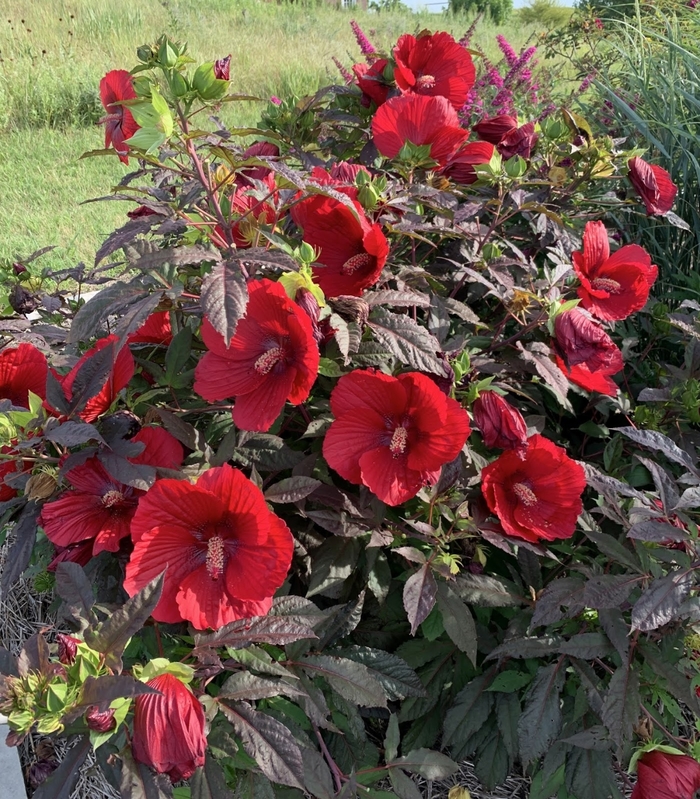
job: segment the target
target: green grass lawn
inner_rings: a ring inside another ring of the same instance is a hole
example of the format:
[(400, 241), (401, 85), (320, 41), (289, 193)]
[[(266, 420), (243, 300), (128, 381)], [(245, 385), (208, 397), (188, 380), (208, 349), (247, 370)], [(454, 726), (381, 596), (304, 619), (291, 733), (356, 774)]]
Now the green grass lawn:
[[(450, 30), (459, 38), (471, 22), (467, 18), (430, 14), (346, 12), (324, 6), (280, 5), (249, 0), (9, 0), (0, 0), (0, 172), (3, 178), (0, 194), (0, 263), (53, 243), (58, 248), (41, 262), (46, 266), (66, 267), (80, 260), (90, 263), (103, 236), (123, 222), (126, 204), (117, 202), (81, 205), (82, 200), (107, 194), (127, 168), (115, 159), (78, 159), (82, 152), (102, 147), (102, 131), (94, 122), (102, 114), (97, 91), (100, 78), (108, 69), (133, 67), (136, 48), (164, 33), (187, 42), (194, 59), (209, 60), (231, 53), (232, 90), (262, 97), (310, 94), (323, 84), (337, 79), (333, 55), (349, 67), (360, 55), (348, 22), (354, 17), (378, 45), (389, 48), (400, 34), (425, 28)], [(519, 48), (530, 39), (537, 28), (520, 24), (515, 19), (501, 30), (482, 22), (475, 41), (497, 59), (495, 36), (500, 30)], [(259, 114), (253, 104), (237, 105), (226, 117), (240, 125), (254, 124)]]

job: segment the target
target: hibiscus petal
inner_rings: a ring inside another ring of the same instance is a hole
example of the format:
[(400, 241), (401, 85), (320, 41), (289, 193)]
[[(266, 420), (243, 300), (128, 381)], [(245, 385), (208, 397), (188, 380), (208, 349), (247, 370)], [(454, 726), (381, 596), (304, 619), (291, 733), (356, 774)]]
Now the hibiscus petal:
[(296, 370), (292, 368), (286, 368), (278, 374), (273, 371), (266, 375), (264, 380), (251, 392), (237, 396), (233, 411), (233, 420), (237, 427), (244, 430), (265, 432), (270, 428), (282, 411), (293, 386), (296, 375)]
[(425, 473), (410, 469), (405, 458), (394, 458), (388, 447), (384, 446), (367, 452), (361, 456), (359, 461), (362, 477), (362, 482), (381, 500), (387, 504), (393, 506), (399, 505), (415, 496), (427, 481)]
[(389, 438), (384, 417), (371, 408), (357, 408), (344, 413), (342, 417), (334, 421), (326, 433), (323, 443), (323, 454), (329, 466), (342, 477), (350, 482), (357, 484), (363, 482), (359, 463), (363, 454), (381, 445), (384, 438)]
[(82, 540), (94, 538), (100, 533), (109, 518), (109, 512), (105, 508), (100, 498), (92, 495), (76, 491), (68, 491), (61, 498), (45, 504), (42, 510), (39, 522), (48, 538), (57, 546), (66, 547)]
[(129, 440), (136, 443), (145, 443), (145, 448), (142, 453), (129, 459), (133, 463), (147, 465), (157, 468), (179, 469), (184, 459), (184, 452), (182, 444), (172, 435), (161, 427), (145, 426), (134, 436)]
[(332, 391), (330, 400), (332, 413), (337, 418), (355, 409), (365, 410), (370, 409), (382, 417), (399, 415), (404, 413), (407, 405), (406, 391), (399, 380), (377, 371), (365, 370), (355, 370), (343, 377)]
[(583, 249), (585, 269), (589, 277), (594, 276), (597, 269), (607, 260), (610, 255), (610, 250), (607, 232), (604, 224), (600, 221), (593, 221), (586, 223), (583, 236)]

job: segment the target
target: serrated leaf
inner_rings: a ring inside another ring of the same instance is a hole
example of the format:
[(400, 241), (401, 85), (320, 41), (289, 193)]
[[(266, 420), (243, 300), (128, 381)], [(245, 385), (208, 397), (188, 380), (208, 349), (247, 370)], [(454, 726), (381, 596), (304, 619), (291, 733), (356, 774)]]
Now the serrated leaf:
[(234, 258), (216, 264), (202, 282), (201, 295), (201, 304), (205, 315), (217, 332), (223, 336), (227, 347), (234, 335), (238, 322), (245, 314), (248, 301), (248, 293), (246, 280), (243, 274), (239, 260)]
[(557, 652), (586, 660), (605, 657), (611, 653), (612, 648), (606, 636), (598, 632), (592, 632), (577, 634), (560, 643)]
[(270, 486), (265, 492), (265, 497), (267, 501), (281, 503), (291, 503), (296, 502), (308, 496), (322, 484), (319, 480), (310, 477), (300, 476), (297, 476), (284, 479), (277, 483)]
[(487, 790), (492, 790), (498, 785), (504, 782), (508, 775), (510, 762), (507, 750), (498, 731), (494, 731), (479, 748), (475, 760), (475, 772), (477, 777)]
[(61, 446), (70, 447), (78, 446), (89, 441), (96, 441), (102, 444), (106, 443), (97, 429), (91, 424), (69, 420), (61, 423), (56, 426), (49, 429), (45, 435), (46, 439)]
[(399, 307), (422, 307), (426, 308), (430, 307), (430, 298), (426, 295), (411, 291), (385, 290), (367, 292), (364, 294), (363, 298), (371, 308), (376, 307), (390, 306)]
[(604, 751), (610, 748), (610, 739), (608, 735), (608, 731), (602, 725), (596, 725), (566, 738), (561, 739), (561, 743), (566, 743), (572, 746), (599, 751)]
[(241, 740), (246, 751), (256, 762), (263, 774), (272, 782), (303, 789), (304, 777), (304, 766), (300, 748), (288, 728), (278, 721), (263, 713), (254, 710), (244, 703), (228, 704), (222, 701), (219, 706)]
[[(148, 297), (153, 288), (144, 279), (142, 275), (127, 282), (119, 281), (102, 289), (87, 302), (79, 308), (72, 321), (67, 340), (70, 344), (84, 342), (99, 336), (106, 327), (110, 317), (118, 317), (122, 315), (134, 304), (139, 302)], [(155, 297), (157, 305), (159, 293)]]
[(387, 707), (387, 700), (385, 692), (381, 684), (372, 674), (369, 668), (362, 663), (344, 658), (328, 655), (311, 655), (301, 659), (300, 664), (311, 677), (319, 676), (323, 677), (333, 689), (349, 702), (364, 707)]
[(668, 515), (679, 501), (680, 497), (674, 481), (667, 471), (650, 459), (637, 455), (636, 458), (645, 466), (652, 476), (661, 500), (664, 513)]
[(515, 587), (503, 580), (486, 575), (464, 574), (458, 577), (455, 582), (455, 590), (462, 599), (471, 604), (487, 607), (500, 607), (517, 606), (521, 604), (522, 600), (515, 592)]
[(638, 722), (640, 711), (639, 681), (636, 671), (629, 663), (623, 662), (622, 666), (616, 670), (611, 679), (606, 693), (601, 717), (620, 753), (625, 745), (632, 738), (634, 725)]
[(638, 630), (645, 632), (656, 629), (673, 620), (694, 586), (693, 574), (689, 571), (678, 571), (666, 575), (653, 581), (636, 602), (632, 609), (631, 621), (633, 630)]
[(231, 622), (212, 633), (194, 635), (195, 649), (214, 648), (226, 646), (241, 649), (253, 643), (259, 644), (264, 643), (281, 646), (302, 639), (312, 639), (317, 637), (311, 626), (311, 620), (307, 622), (301, 617), (277, 616), (265, 616), (242, 619)]
[(206, 247), (199, 245), (185, 245), (177, 247), (150, 249), (125, 247), (124, 250), (131, 263), (132, 267), (148, 274), (161, 268), (167, 264), (174, 267), (199, 264), (209, 262), (216, 263), (222, 260), (220, 252), (214, 248)]
[(430, 564), (427, 563), (411, 575), (405, 583), (403, 593), (403, 604), (406, 611), (411, 628), (411, 634), (415, 635), (416, 630), (429, 615), (436, 601), (437, 585)]
[(237, 701), (242, 700), (249, 701), (268, 698), (281, 695), (292, 696), (297, 696), (305, 694), (302, 690), (284, 681), (260, 677), (247, 672), (242, 671), (235, 673), (226, 679), (217, 695), (217, 698)]
[(95, 599), (91, 583), (82, 567), (78, 563), (66, 562), (58, 563), (55, 574), (56, 575), (55, 590), (65, 603), (72, 616), (77, 620), (81, 620), (88, 625), (94, 618), (92, 611)]
[(163, 217), (159, 215), (151, 215), (145, 217), (134, 219), (130, 219), (126, 224), (112, 232), (102, 244), (95, 255), (94, 266), (97, 266), (103, 259), (130, 243), (141, 234), (149, 232), (151, 228), (163, 222)]
[(628, 530), (627, 537), (633, 539), (656, 543), (662, 543), (671, 541), (678, 542), (689, 539), (687, 531), (665, 522), (659, 521), (648, 520), (636, 523)]
[(521, 709), (519, 699), (517, 693), (501, 693), (496, 698), (496, 709), (497, 727), (511, 763), (516, 760), (518, 751), (518, 723), (521, 713)]
[(411, 751), (406, 755), (387, 763), (389, 767), (397, 766), (412, 773), (418, 774), (428, 780), (438, 780), (447, 779), (459, 770), (459, 766), (452, 760), (439, 752), (425, 748), (420, 748)]
[(518, 724), (519, 746), (520, 756), (524, 763), (529, 763), (540, 758), (558, 736), (562, 725), (562, 714), (560, 704), (560, 693), (564, 683), (565, 669), (561, 663), (554, 663), (547, 666), (540, 667), (525, 697), (524, 709)]
[(402, 363), (420, 371), (424, 371), (445, 377), (447, 376), (445, 365), (436, 355), (441, 349), (440, 343), (430, 332), (413, 321), (412, 317), (392, 313), (380, 308), (375, 308), (367, 322), (378, 341), (384, 346)]
[(637, 557), (614, 537), (596, 530), (586, 529), (585, 532), (586, 536), (596, 544), (603, 553), (607, 555), (614, 561), (627, 566), (637, 573), (645, 573)]
[(146, 765), (135, 761), (129, 748), (120, 753), (122, 764), (120, 786), (121, 799), (172, 799), (172, 786), (169, 778), (163, 774), (157, 774)]
[(86, 736), (82, 736), (76, 745), (70, 748), (64, 755), (59, 766), (32, 794), (33, 799), (69, 799), (80, 775), (80, 768), (90, 750), (90, 739)]
[(389, 770), (389, 776), (392, 787), (394, 790), (394, 795), (400, 799), (422, 799), (421, 792), (413, 781), (403, 772), (398, 768)]
[(359, 541), (354, 538), (333, 537), (327, 539), (313, 555), (311, 579), (307, 593), (307, 597), (323, 594), (333, 597), (338, 595), (338, 590), (356, 568), (361, 549)]
[(37, 529), (37, 519), (41, 508), (34, 500), (29, 500), (23, 509), (17, 520), (12, 527), (12, 537), (0, 578), (0, 595), (4, 598), (8, 597), (8, 592), (21, 576), (29, 564), (36, 541)]
[(103, 654), (105, 658), (105, 664), (114, 670), (121, 671), (121, 655), (131, 637), (141, 629), (155, 608), (162, 592), (164, 577), (163, 573), (151, 581), (120, 608), (112, 613), (107, 619), (95, 628), (87, 628), (84, 633), (84, 640), (91, 648)]
[(527, 658), (540, 657), (558, 652), (563, 640), (558, 636), (548, 636), (515, 638), (507, 640), (502, 644), (496, 647), (487, 655), (486, 660), (508, 657), (527, 659)]
[(316, 799), (334, 799), (335, 795), (332, 776), (329, 768), (321, 754), (315, 750), (305, 747), (301, 749), (304, 768), (304, 785), (307, 792)]
[(338, 651), (339, 655), (362, 664), (367, 667), (371, 674), (382, 686), (390, 700), (401, 700), (410, 696), (417, 697), (427, 696), (424, 687), (415, 671), (400, 657), (382, 650), (361, 646), (350, 646)]
[(593, 577), (586, 582), (583, 593), (585, 605), (598, 610), (616, 608), (626, 601), (630, 593), (640, 582), (642, 578), (638, 575), (601, 575)]
[[(443, 729), (443, 746), (452, 748), (458, 751), (462, 748), (471, 735), (478, 731), (489, 717), (494, 696), (486, 692), (495, 675), (495, 669), (491, 669), (477, 677), (469, 683), (456, 695), (453, 705), (448, 711), (445, 717)], [(453, 750), (455, 757), (460, 756)]]
[[(583, 580), (576, 575), (555, 580), (545, 587), (537, 599), (532, 620), (533, 627), (555, 623), (565, 618), (569, 618), (578, 615), (586, 605), (583, 597), (584, 585)], [(566, 606), (566, 611), (562, 611), (562, 606)]]
[(475, 624), (469, 609), (447, 583), (441, 582), (438, 584), (437, 601), (445, 630), (451, 639), (460, 650), (465, 653), (472, 663), (476, 666), (477, 648), (477, 633)]
[(695, 465), (695, 461), (686, 451), (681, 449), (669, 438), (658, 431), (648, 430), (642, 430), (631, 427), (623, 427), (621, 428), (616, 428), (616, 432), (621, 433), (631, 440), (640, 445), (656, 451), (662, 452), (667, 458), (686, 467), (696, 476), (700, 475)]
[(576, 747), (572, 749), (566, 760), (565, 773), (566, 785), (570, 795), (574, 796), (578, 799), (608, 799), (621, 796), (616, 785), (609, 758), (602, 757), (596, 750)]

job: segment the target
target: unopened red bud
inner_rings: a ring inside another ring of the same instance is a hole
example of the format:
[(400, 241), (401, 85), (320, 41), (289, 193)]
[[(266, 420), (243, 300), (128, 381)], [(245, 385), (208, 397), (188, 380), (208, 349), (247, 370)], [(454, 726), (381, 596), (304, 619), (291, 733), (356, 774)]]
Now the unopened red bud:
[(22, 264), (18, 262), (13, 263), (13, 271), (15, 275), (19, 276), (19, 275), (28, 271), (26, 267)]
[(60, 662), (65, 665), (71, 665), (74, 663), (78, 645), (83, 642), (71, 636), (59, 633), (57, 636), (58, 650), (58, 657)]
[(115, 713), (114, 709), (108, 708), (107, 710), (101, 711), (97, 705), (94, 705), (89, 708), (85, 714), (85, 718), (88, 728), (96, 732), (103, 733), (108, 732), (116, 728), (116, 721), (114, 717)]
[(521, 413), (498, 394), (494, 391), (486, 391), (478, 397), (473, 406), (474, 420), (482, 435), (485, 445), (490, 448), (511, 449), (518, 450), (527, 448), (527, 426)]
[(215, 61), (214, 66), (214, 72), (216, 79), (229, 81), (230, 77), (230, 66), (231, 56), (230, 54), (224, 58)]

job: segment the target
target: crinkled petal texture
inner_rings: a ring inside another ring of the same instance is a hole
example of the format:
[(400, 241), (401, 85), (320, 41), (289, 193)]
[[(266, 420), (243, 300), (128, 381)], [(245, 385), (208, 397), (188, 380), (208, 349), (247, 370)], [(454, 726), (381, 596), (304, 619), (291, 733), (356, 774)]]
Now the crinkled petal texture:
[(607, 233), (602, 222), (588, 222), (585, 227), (583, 239), (583, 250), (574, 252), (572, 258), (575, 271), (581, 282), (578, 292), (582, 306), (598, 319), (609, 321), (624, 319), (645, 306), (651, 288), (658, 274), (658, 270), (645, 250), (637, 245), (627, 245), (610, 255)]
[[(244, 151), (242, 155), (243, 159), (252, 159), (261, 157), (272, 158), (276, 158), (281, 154), (278, 146), (272, 143), (264, 141), (258, 141), (253, 144)], [(271, 169), (266, 166), (251, 166), (242, 167), (236, 176), (236, 183), (239, 185), (253, 185), (252, 181), (257, 180), (261, 181), (268, 177), (271, 173)]]
[(624, 365), (621, 352), (601, 326), (576, 308), (556, 315), (554, 327), (556, 347), (569, 368), (584, 364), (592, 372), (601, 371), (610, 375), (617, 373)]
[(445, 97), (457, 111), (463, 106), (475, 79), (475, 68), (470, 55), (448, 32), (422, 35), (417, 38), (409, 34), (402, 35), (398, 40), (393, 52), (396, 65), (394, 72), (394, 78), (399, 88), (404, 92), (411, 92), (421, 95)]
[(423, 486), (437, 481), (442, 466), (458, 456), (470, 432), (468, 416), (457, 402), (445, 396), (431, 379), (421, 373), (409, 373), (394, 377), (370, 370), (356, 370), (341, 378), (331, 395), (331, 409), (335, 418), (324, 438), (323, 452), (327, 462), (340, 476), (352, 483), (365, 485), (387, 504), (398, 505), (414, 497)]
[(638, 762), (637, 769), (638, 779), (630, 799), (694, 799), (696, 791), (700, 789), (700, 764), (690, 756), (670, 754), (657, 750), (653, 750), (643, 754)]
[(148, 344), (164, 346), (168, 346), (172, 340), (173, 336), (169, 311), (151, 313), (144, 324), (128, 337), (128, 344)]
[(46, 357), (34, 345), (27, 343), (22, 343), (14, 348), (5, 348), (0, 353), (0, 399), (9, 399), (12, 405), (25, 408), (29, 407), (28, 395), (30, 391), (45, 400), (48, 367)]
[(490, 448), (522, 450), (528, 446), (527, 431), (527, 426), (522, 414), (502, 397), (494, 391), (483, 391), (475, 401), (472, 408), (475, 422), (482, 435), (485, 445)]
[(481, 140), (498, 145), (504, 137), (512, 130), (518, 128), (518, 121), (516, 117), (508, 115), (501, 115), (486, 119), (474, 125), (473, 130)]
[(501, 139), (497, 146), (497, 148), (502, 157), (507, 160), (517, 155), (525, 159), (530, 158), (538, 139), (535, 133), (535, 127), (533, 121), (518, 128), (514, 128), (507, 132)]
[(600, 370), (593, 372), (584, 364), (580, 364), (569, 368), (560, 356), (556, 354), (556, 362), (558, 367), (565, 375), (569, 381), (589, 392), (594, 392), (613, 397), (617, 395), (618, 387), (614, 380), (612, 380), (611, 374)]
[(578, 517), (582, 510), (581, 496), (586, 484), (585, 474), (581, 465), (571, 459), (562, 448), (540, 435), (530, 437), (525, 454), (510, 449), (482, 470), (482, 492), (490, 509), (499, 519), (507, 534), (532, 542), (569, 538), (573, 535)]
[(172, 674), (164, 673), (145, 683), (161, 693), (143, 694), (136, 697), (134, 704), (134, 722), (132, 749), (135, 760), (146, 765), (159, 773), (167, 774), (173, 783), (188, 779), (196, 769), (204, 765), (206, 748), (205, 719), (203, 708), (190, 689)]
[(483, 142), (471, 142), (464, 145), (449, 160), (442, 173), (457, 183), (464, 185), (470, 185), (478, 179), (474, 166), (488, 164), (493, 156), (495, 149), (494, 144)]
[(285, 580), (292, 558), (293, 538), (286, 524), (268, 509), (261, 491), (238, 470), (227, 465), (210, 469), (193, 485), (186, 481), (165, 479), (157, 482), (142, 499), (132, 523), (131, 532), (135, 547), (126, 570), (125, 589), (131, 596), (165, 570), (164, 590), (152, 615), (156, 620), (167, 622), (190, 621), (197, 629), (218, 628), (237, 619), (266, 614), (271, 606), (271, 598)]
[(672, 209), (677, 192), (677, 187), (673, 182), (669, 173), (660, 166), (650, 164), (639, 157), (628, 160), (629, 176), (630, 180), (640, 196), (645, 205), (647, 215), (663, 215)]
[(444, 167), (467, 139), (469, 132), (461, 128), (457, 113), (444, 97), (435, 97), (410, 94), (392, 98), (382, 105), (375, 114), (372, 121), (372, 132), (375, 144), (380, 153), (388, 158), (396, 158), (404, 145), (409, 142), (415, 145), (430, 145), (430, 157)]
[(367, 104), (374, 102), (377, 107), (381, 106), (387, 99), (391, 87), (385, 82), (383, 73), (388, 63), (388, 59), (379, 59), (371, 65), (361, 63), (355, 64), (352, 68), (356, 78), (359, 87), (369, 102)]
[(228, 348), (223, 338), (205, 318), (202, 327), (202, 337), (209, 351), (201, 359), (196, 368), (194, 390), (205, 399), (212, 402), (235, 397), (233, 418), (236, 425), (244, 430), (267, 431), (280, 414), (286, 401), (297, 405), (308, 397), (317, 375), (320, 356), (308, 315), (291, 301), (280, 284), (264, 279), (248, 283), (249, 298), (245, 316), (239, 322)]
[(124, 141), (128, 139), (136, 133), (140, 126), (136, 123), (130, 111), (119, 102), (132, 99), (137, 96), (133, 86), (131, 74), (125, 70), (112, 70), (105, 75), (100, 82), (100, 94), (102, 103), (108, 115), (103, 119), (105, 126), (105, 148), (113, 146), (123, 163), (128, 164), (128, 147), (124, 145)]
[[(119, 340), (116, 335), (111, 335), (98, 341), (96, 345), (84, 354), (67, 375), (58, 378), (61, 383), (65, 397), (70, 400), (77, 399), (73, 395), (73, 388), (77, 378), (83, 368), (90, 369), (89, 363), (96, 357), (105, 358), (109, 362), (110, 368), (105, 381), (100, 391), (90, 398), (78, 415), (86, 422), (92, 422), (109, 409), (115, 400), (119, 392), (126, 387), (134, 374), (135, 366), (134, 359), (128, 347), (123, 347), (117, 352)], [(109, 350), (103, 354), (103, 350)]]
[(59, 498), (44, 505), (38, 520), (48, 538), (58, 547), (67, 547), (93, 538), (92, 554), (96, 555), (103, 551), (117, 552), (121, 540), (129, 535), (131, 522), (136, 511), (138, 500), (143, 493), (116, 481), (107, 472), (97, 458), (93, 457), (68, 472), (65, 478), (72, 488), (62, 494)]
[(389, 249), (388, 242), (380, 226), (368, 220), (360, 203), (352, 200), (355, 211), (338, 200), (318, 195), (304, 200), (293, 207), (291, 214), (295, 222), (303, 231), (303, 240), (320, 250), (319, 261), (313, 268), (314, 278), (326, 296), (334, 297), (344, 295), (361, 296), (363, 290), (376, 283), (387, 260)]

